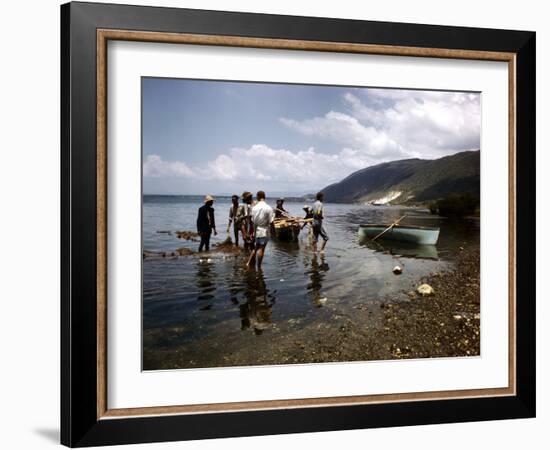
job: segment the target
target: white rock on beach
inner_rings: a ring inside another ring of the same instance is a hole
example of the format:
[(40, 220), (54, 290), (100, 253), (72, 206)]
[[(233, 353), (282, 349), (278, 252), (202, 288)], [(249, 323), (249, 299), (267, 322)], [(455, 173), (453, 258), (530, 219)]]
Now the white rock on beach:
[(426, 284), (421, 284), (423, 285), (418, 286), (417, 291), (420, 295), (425, 296), (427, 296), (434, 295), (435, 291), (434, 290), (430, 285)]

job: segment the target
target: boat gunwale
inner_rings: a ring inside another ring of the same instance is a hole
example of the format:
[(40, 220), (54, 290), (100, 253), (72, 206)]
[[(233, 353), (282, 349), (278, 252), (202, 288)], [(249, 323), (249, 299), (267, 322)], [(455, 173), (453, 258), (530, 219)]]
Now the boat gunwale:
[[(393, 226), (393, 228), (400, 229), (398, 228), (405, 229), (416, 229), (430, 231), (440, 231), (439, 227), (414, 226), (410, 225), (402, 225), (398, 224)], [(392, 225), (390, 224), (361, 224), (360, 223), (359, 228), (388, 228)]]

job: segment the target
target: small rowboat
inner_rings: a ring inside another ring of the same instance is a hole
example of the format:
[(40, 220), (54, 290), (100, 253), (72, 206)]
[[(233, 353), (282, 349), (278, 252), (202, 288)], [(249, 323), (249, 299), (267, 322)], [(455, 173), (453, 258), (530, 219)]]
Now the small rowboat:
[(391, 229), (387, 230), (384, 234), (380, 235), (382, 232), (388, 228), (388, 225), (378, 224), (365, 224), (359, 226), (359, 238), (364, 237), (373, 238), (379, 235), (380, 239), (401, 241), (413, 243), (421, 245), (435, 245), (438, 240), (440, 229), (438, 228), (414, 226), (394, 225)]
[(280, 214), (280, 217), (278, 217), (274, 220), (275, 236), (274, 236), (277, 240), (287, 242), (298, 242), (299, 234), (304, 224), (312, 221), (312, 219), (305, 219), (291, 215), (287, 212), (283, 210), (275, 208)]

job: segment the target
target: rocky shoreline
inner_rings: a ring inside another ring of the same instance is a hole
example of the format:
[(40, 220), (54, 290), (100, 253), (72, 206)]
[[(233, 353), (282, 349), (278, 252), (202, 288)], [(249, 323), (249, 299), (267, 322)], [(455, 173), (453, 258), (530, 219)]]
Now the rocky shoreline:
[(377, 334), (384, 347), (381, 358), (415, 358), (473, 356), (480, 354), (480, 329), (479, 248), (460, 250), (455, 269), (433, 274), (419, 281), (431, 285), (435, 294), (424, 297), (414, 291), (409, 292), (410, 302), (394, 302), (390, 300), (381, 305), (384, 309), (383, 330)]
[[(222, 342), (207, 336), (186, 345), (177, 343), (186, 330), (149, 330), (144, 333), (144, 369), (161, 369), (309, 363), (381, 360), (444, 357), (459, 357), (476, 356), (480, 353), (479, 246), (461, 249), (452, 269), (432, 274), (416, 281), (407, 291), (381, 301), (354, 305), (352, 314), (345, 314), (334, 308), (329, 320), (301, 324), (293, 319), (280, 324), (272, 323), (258, 332), (257, 339), (251, 340), (249, 335), (238, 330)], [(433, 295), (421, 295), (415, 289), (421, 284), (427, 284), (433, 288)], [(155, 345), (149, 352), (147, 342), (158, 343), (160, 339), (168, 344), (162, 350)]]

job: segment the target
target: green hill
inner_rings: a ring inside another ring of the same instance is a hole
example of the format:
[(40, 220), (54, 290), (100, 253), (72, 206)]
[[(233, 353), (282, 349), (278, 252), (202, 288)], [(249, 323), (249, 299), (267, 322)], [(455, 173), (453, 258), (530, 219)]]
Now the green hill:
[(384, 163), (366, 168), (353, 173), (341, 181), (323, 189), (326, 201), (333, 202), (371, 202), (401, 204), (408, 203), (424, 202), (445, 197), (452, 194), (469, 193), (479, 198), (480, 182), (480, 151), (467, 151), (434, 160), (412, 159), (401, 160)]

